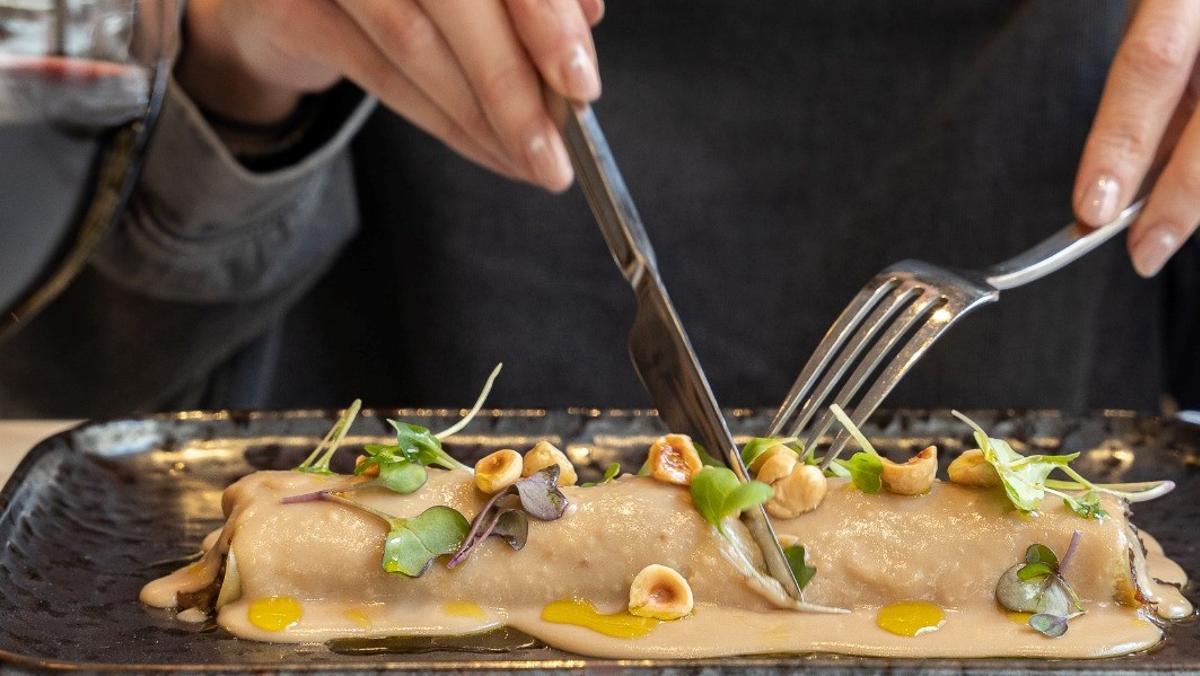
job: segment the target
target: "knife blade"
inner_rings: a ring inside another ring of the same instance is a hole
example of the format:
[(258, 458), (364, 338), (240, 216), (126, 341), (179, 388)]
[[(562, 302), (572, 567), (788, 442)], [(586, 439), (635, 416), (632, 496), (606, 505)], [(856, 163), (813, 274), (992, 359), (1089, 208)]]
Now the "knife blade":
[[(580, 186), (585, 195), (617, 265), (635, 292), (638, 307), (629, 337), (630, 354), (636, 370), (668, 430), (689, 435), (717, 458), (723, 458), (742, 483), (751, 479), (658, 271), (654, 251), (609, 147), (590, 106), (550, 96), (551, 109), (562, 134)], [(762, 505), (744, 511), (743, 520), (763, 554), (768, 572), (794, 600), (802, 600), (801, 591)]]

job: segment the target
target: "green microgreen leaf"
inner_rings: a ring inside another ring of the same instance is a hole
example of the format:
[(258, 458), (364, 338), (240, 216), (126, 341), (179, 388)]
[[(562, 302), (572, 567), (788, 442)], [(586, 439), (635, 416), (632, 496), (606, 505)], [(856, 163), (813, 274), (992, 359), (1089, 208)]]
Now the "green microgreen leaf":
[(600, 483), (602, 484), (611, 482), (619, 475), (621, 468), (620, 463), (612, 463), (607, 466)]
[(592, 487), (609, 483), (615, 479), (620, 472), (621, 467), (620, 463), (611, 463), (606, 468), (601, 481), (599, 482), (586, 482), (579, 485), (582, 487)]
[(805, 560), (805, 548), (800, 545), (793, 545), (783, 549), (784, 554), (796, 580), (800, 589), (804, 589), (817, 572), (816, 568), (808, 565)]
[(693, 442), (693, 445), (701, 462), (703, 467), (726, 467), (725, 463), (708, 453), (705, 447), (698, 443)]
[(351, 404), (340, 416), (318, 445), (295, 470), (310, 473), (329, 475), (334, 473), (328, 468), (333, 456), (340, 446), (361, 408), (362, 400), (356, 399)]
[(1054, 574), (1055, 570), (1051, 565), (1043, 562), (1036, 562), (1034, 563), (1028, 563), (1021, 567), (1017, 572), (1017, 577), (1022, 581), (1028, 581)]
[(803, 454), (797, 437), (754, 437), (743, 446), (741, 452), (742, 461), (747, 467), (760, 455), (764, 453), (770, 448), (777, 444), (783, 445), (799, 455)]
[(1059, 560), (1053, 551), (1048, 547), (1044, 545), (1035, 543), (1028, 547), (1025, 554), (1025, 562), (1028, 564), (1043, 563), (1050, 567), (1052, 572), (1057, 572), (1059, 564)]
[(458, 461), (445, 451), (441, 440), (461, 430), (478, 414), (502, 367), (499, 363), (489, 376), (477, 400), (465, 416), (453, 426), (435, 435), (426, 427), (406, 422), (388, 419), (396, 434), (396, 445), (367, 444), (362, 448), (368, 459), (356, 465), (355, 474), (360, 475), (373, 466), (379, 465), (381, 474), (381, 484), (401, 493), (410, 493), (423, 485), (426, 474), (423, 466), (439, 466), (448, 470), (463, 469), (470, 471), (469, 467)]
[(380, 471), (378, 479), (378, 484), (383, 486), (394, 492), (401, 494), (409, 494), (418, 490), (426, 483), (428, 475), (427, 470), (421, 465), (405, 461), (391, 462), (379, 462)]
[(390, 573), (398, 573), (410, 577), (419, 577), (426, 572), (436, 557), (457, 551), (467, 535), (469, 524), (463, 515), (450, 507), (434, 505), (415, 517), (393, 519), (384, 544), (383, 569)]
[(637, 476), (650, 476), (652, 472), (649, 459), (647, 459), (639, 469), (636, 473)]
[(388, 419), (389, 424), (396, 430), (397, 444), (404, 459), (424, 465), (436, 465), (451, 470), (468, 468), (444, 451), (440, 439), (425, 427), (405, 422)]
[(873, 455), (863, 452), (857, 452), (848, 460), (838, 460), (834, 463), (847, 471), (854, 485), (865, 493), (872, 494), (880, 492), (882, 485), (881, 477), (883, 469), (882, 461), (878, 455)]
[[(1070, 509), (1083, 518), (1102, 518), (1106, 515), (1099, 502), (1099, 493), (1107, 493), (1126, 499), (1152, 499), (1165, 494), (1174, 488), (1174, 483), (1165, 481), (1123, 485), (1097, 485), (1086, 479), (1069, 465), (1079, 457), (1078, 453), (1059, 455), (1037, 455), (1023, 456), (1003, 440), (989, 437), (979, 425), (958, 411), (951, 412), (972, 428), (974, 438), (986, 460), (997, 472), (1009, 501), (1021, 512), (1032, 512), (1039, 508), (1048, 492), (1061, 497)], [(1072, 481), (1049, 480), (1050, 474), (1056, 470), (1066, 474)], [(1081, 498), (1060, 491), (1087, 491)]]
[(742, 484), (732, 470), (724, 467), (705, 467), (693, 477), (690, 489), (693, 502), (697, 510), (708, 523), (719, 530), (723, 529), (722, 522), (729, 517), (735, 517), (748, 508), (764, 503), (772, 497), (773, 491), (768, 485), (755, 481)]
[[(1060, 494), (1065, 504), (1073, 511), (1081, 517), (1102, 519), (1108, 516), (1107, 512), (1103, 508), (1100, 503), (1100, 495), (1097, 491), (1091, 490), (1079, 497), (1075, 497), (1065, 494)], [(1050, 491), (1053, 489), (1046, 489)]]

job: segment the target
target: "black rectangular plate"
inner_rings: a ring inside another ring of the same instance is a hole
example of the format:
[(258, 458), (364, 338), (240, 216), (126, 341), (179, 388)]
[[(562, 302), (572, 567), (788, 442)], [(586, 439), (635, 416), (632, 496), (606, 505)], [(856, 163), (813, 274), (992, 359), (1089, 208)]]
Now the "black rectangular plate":
[[(89, 423), (41, 442), (22, 462), (0, 495), (0, 659), (10, 666), (43, 668), (239, 670), (512, 669), (616, 668), (689, 672), (725, 668), (829, 668), (840, 670), (1028, 671), (1037, 670), (1200, 671), (1200, 625), (1189, 621), (1169, 627), (1166, 642), (1149, 653), (1098, 661), (970, 660), (894, 660), (823, 655), (771, 656), (689, 661), (619, 661), (584, 658), (545, 647), (491, 655), (444, 651), (419, 654), (340, 655), (321, 644), (271, 644), (235, 639), (211, 623), (191, 626), (136, 602), (141, 585), (181, 564), (180, 558), (196, 551), (203, 536), (221, 525), (220, 494), (227, 485), (253, 470), (292, 468), (317, 442), (336, 416), (328, 411), (283, 413), (204, 412)], [(1173, 478), (1180, 487), (1164, 499), (1138, 506), (1136, 518), (1192, 576), (1200, 570), (1200, 549), (1195, 542), (1200, 523), (1200, 427), (1117, 412), (1075, 417), (1048, 411), (988, 411), (972, 414), (995, 436), (1016, 439), (1020, 448), (1083, 453), (1077, 467), (1097, 481)], [(594, 479), (614, 459), (631, 472), (642, 463), (649, 440), (662, 432), (658, 418), (645, 411), (495, 411), (483, 415), (446, 445), (458, 457), (468, 461), (501, 446), (523, 448), (547, 437), (586, 456), (580, 480)], [(880, 449), (898, 458), (937, 442), (946, 459), (971, 443), (966, 428), (944, 411), (901, 411), (876, 414), (867, 430)], [(455, 420), (457, 410), (366, 411), (351, 430), (351, 437), (386, 436), (385, 417), (396, 417), (438, 429)], [(728, 416), (735, 435), (752, 435), (766, 429), (767, 414), (735, 409)], [(350, 463), (352, 453), (342, 453), (339, 462)]]

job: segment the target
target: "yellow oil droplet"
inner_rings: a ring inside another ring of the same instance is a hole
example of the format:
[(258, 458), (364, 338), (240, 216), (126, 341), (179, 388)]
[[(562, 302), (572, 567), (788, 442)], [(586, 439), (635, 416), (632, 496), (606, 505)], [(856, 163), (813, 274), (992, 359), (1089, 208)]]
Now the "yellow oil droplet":
[(876, 621), (877, 626), (891, 633), (902, 636), (913, 637), (939, 629), (945, 621), (945, 615), (941, 608), (931, 603), (922, 601), (907, 601), (887, 605), (879, 610)]
[(1028, 625), (1029, 620), (1033, 614), (1026, 612), (1020, 612), (1008, 611), (1005, 616), (1011, 621), (1017, 624), (1024, 625)]
[(371, 621), (363, 610), (356, 608), (351, 608), (344, 611), (344, 617), (360, 627), (366, 628), (371, 626)]
[(612, 614), (603, 614), (597, 611), (593, 604), (587, 601), (577, 599), (553, 601), (544, 607), (540, 618), (548, 622), (581, 626), (605, 635), (617, 638), (635, 638), (647, 635), (661, 622), (660, 620), (635, 616), (623, 611)]
[(451, 601), (443, 604), (442, 609), (447, 615), (483, 619), (487, 617), (482, 607), (475, 603), (467, 601)]
[(256, 627), (269, 631), (282, 631), (299, 620), (302, 615), (302, 604), (292, 597), (284, 596), (272, 596), (270, 597), (257, 599), (250, 604), (248, 610), (248, 620)]

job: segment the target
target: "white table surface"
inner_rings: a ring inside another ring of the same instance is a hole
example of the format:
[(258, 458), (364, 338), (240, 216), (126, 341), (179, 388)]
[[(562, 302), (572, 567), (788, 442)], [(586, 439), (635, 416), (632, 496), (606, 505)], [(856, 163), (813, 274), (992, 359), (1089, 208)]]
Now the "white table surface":
[(9, 476), (29, 450), (38, 442), (50, 435), (76, 425), (79, 421), (49, 420), (0, 420), (0, 485), (6, 482)]

